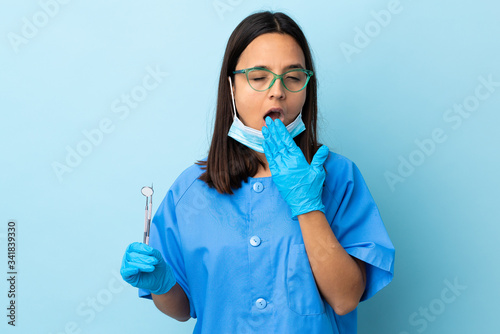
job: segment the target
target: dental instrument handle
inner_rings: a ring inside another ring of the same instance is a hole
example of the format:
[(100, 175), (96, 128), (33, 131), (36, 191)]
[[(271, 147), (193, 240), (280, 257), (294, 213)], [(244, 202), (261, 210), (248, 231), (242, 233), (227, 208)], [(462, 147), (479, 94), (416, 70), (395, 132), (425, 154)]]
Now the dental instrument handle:
[(151, 207), (149, 207), (148, 214), (149, 214), (149, 218), (147, 220), (146, 237), (146, 242), (145, 242), (148, 246), (149, 244), (150, 229), (151, 217), (150, 219), (151, 215)]
[(144, 230), (143, 243), (147, 243), (146, 242), (148, 231), (148, 209), (146, 206), (145, 213), (145, 223)]
[[(150, 228), (152, 212), (152, 193), (149, 197), (148, 215), (147, 231), (146, 240), (146, 244), (149, 245)], [(152, 187), (151, 188), (152, 190)]]

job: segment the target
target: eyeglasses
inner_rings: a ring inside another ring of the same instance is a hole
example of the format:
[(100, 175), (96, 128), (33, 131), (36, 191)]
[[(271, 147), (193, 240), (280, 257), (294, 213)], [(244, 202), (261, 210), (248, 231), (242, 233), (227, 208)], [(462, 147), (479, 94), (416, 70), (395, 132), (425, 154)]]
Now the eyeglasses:
[(276, 74), (269, 70), (264, 68), (256, 67), (234, 71), (233, 74), (245, 73), (250, 87), (255, 90), (261, 92), (265, 91), (271, 88), (278, 78), (286, 89), (291, 92), (298, 92), (304, 89), (307, 85), (314, 71), (301, 69), (292, 69), (280, 75)]

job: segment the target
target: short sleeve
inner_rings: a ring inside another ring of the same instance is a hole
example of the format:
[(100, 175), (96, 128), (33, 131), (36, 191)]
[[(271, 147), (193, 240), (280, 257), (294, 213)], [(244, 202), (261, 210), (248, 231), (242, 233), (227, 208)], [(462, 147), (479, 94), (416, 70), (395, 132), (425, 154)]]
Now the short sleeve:
[(367, 278), (365, 290), (360, 301), (368, 299), (392, 281), (393, 276), (395, 251), (382, 220), (379, 211), (359, 170), (353, 162), (342, 156), (331, 153), (327, 170), (326, 186), (328, 194), (323, 196), (327, 218), (335, 235), (347, 253), (365, 262)]
[[(150, 230), (150, 246), (160, 251), (167, 264), (172, 267), (177, 283), (182, 287), (189, 301), (190, 311), (190, 317), (197, 318), (189, 287), (187, 283), (186, 273), (184, 261), (182, 254), (182, 246), (177, 223), (173, 191), (170, 189), (158, 209), (153, 218)], [(139, 289), (139, 297), (152, 299), (150, 291), (143, 289)]]

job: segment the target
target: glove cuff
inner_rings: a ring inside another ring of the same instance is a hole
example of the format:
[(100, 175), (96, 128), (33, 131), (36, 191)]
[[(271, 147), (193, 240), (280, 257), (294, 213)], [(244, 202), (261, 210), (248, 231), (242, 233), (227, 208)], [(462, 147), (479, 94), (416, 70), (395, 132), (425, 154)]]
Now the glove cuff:
[(169, 279), (157, 290), (150, 290), (150, 292), (156, 295), (159, 295), (167, 293), (173, 286), (177, 283), (175, 279), (172, 274), (171, 279)]
[(298, 215), (304, 214), (313, 211), (320, 211), (324, 213), (322, 214), (326, 214), (325, 209), (325, 207), (321, 201), (320, 202), (320, 203), (311, 204), (306, 206), (301, 206), (299, 210), (296, 210), (296, 211), (292, 209), (292, 218), (296, 219)]

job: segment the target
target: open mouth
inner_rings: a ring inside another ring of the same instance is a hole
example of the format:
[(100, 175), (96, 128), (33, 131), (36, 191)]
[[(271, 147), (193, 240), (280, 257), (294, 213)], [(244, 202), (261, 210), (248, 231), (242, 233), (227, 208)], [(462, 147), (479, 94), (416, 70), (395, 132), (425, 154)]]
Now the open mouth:
[(264, 116), (264, 119), (269, 116), (273, 121), (279, 118), (280, 114), (279, 112), (270, 112)]
[(265, 118), (269, 116), (273, 121), (279, 118), (280, 118), (283, 113), (284, 112), (280, 109), (270, 109), (264, 116), (264, 121), (265, 119)]

